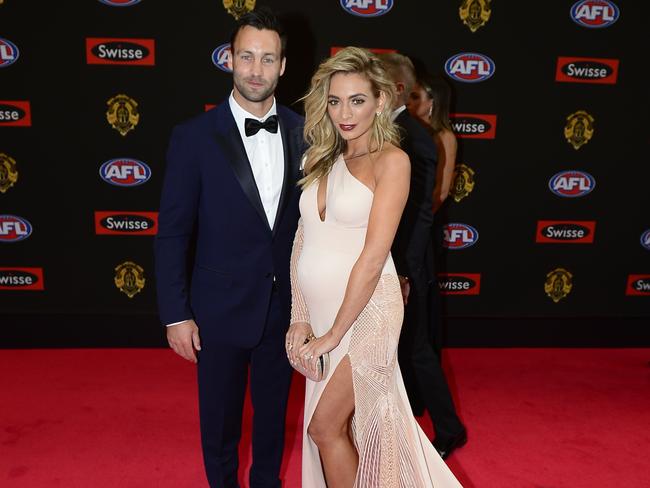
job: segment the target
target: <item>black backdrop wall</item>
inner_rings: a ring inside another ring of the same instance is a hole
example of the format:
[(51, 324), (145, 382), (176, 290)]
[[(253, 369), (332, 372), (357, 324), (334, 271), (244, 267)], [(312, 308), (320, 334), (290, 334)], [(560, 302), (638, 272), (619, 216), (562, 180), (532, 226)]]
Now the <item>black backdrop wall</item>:
[[(447, 318), (451, 345), (527, 343), (592, 343), (596, 323), (604, 343), (637, 344), (650, 341), (650, 203), (647, 129), (648, 95), (642, 83), (648, 37), (642, 3), (598, 0), (549, 2), (486, 2), (390, 0), (265, 1), (284, 15), (290, 34), (287, 70), (278, 91), (279, 101), (302, 111), (298, 103), (317, 64), (336, 46), (357, 45), (406, 53), (432, 73), (446, 73), (454, 89), (454, 122), (460, 145), (458, 174), (451, 199), (440, 214), (437, 234), (446, 247), (439, 260), (444, 314)], [(228, 42), (234, 19), (223, 5), (246, 3), (213, 0), (44, 2), (7, 0), (0, 4), (0, 306), (4, 317), (5, 345), (151, 345), (163, 343), (162, 330), (156, 322), (152, 245), (167, 142), (172, 126), (225, 99), (231, 87), (227, 53), (217, 48)]]

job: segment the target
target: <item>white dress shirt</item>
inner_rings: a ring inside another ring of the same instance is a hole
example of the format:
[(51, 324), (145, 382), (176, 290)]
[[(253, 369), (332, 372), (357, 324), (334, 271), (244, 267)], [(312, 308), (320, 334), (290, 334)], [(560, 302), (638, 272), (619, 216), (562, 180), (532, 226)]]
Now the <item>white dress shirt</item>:
[[(277, 115), (276, 103), (275, 98), (269, 111), (261, 118), (249, 113), (238, 104), (231, 93), (228, 102), (243, 142), (269, 226), (273, 228), (278, 209), (284, 176), (284, 153), (280, 126), (275, 134), (271, 133), (264, 129), (260, 129), (255, 135), (247, 137), (245, 133), (245, 118), (252, 118), (262, 122), (272, 115)], [(167, 324), (168, 328), (186, 321)]]
[(394, 122), (397, 117), (405, 110), (406, 110), (406, 106), (405, 105), (401, 105), (401, 106), (392, 111), (391, 118), (393, 122)]
[(269, 111), (261, 118), (251, 114), (242, 108), (236, 101), (231, 93), (229, 100), (229, 104), (242, 139), (269, 225), (273, 229), (278, 208), (284, 176), (284, 156), (282, 140), (280, 129), (274, 134), (264, 129), (260, 129), (254, 136), (246, 137), (244, 124), (246, 118), (252, 118), (262, 122), (272, 115), (277, 115), (275, 98)]

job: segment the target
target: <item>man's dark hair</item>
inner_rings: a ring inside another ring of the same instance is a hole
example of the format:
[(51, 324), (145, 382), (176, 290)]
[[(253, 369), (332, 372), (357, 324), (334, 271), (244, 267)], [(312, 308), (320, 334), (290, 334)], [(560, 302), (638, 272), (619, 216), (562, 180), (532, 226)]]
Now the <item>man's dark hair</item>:
[(234, 49), (235, 39), (240, 30), (247, 26), (253, 27), (259, 30), (269, 30), (274, 31), (279, 35), (281, 42), (281, 58), (285, 57), (287, 38), (286, 32), (278, 18), (269, 7), (261, 7), (240, 17), (235, 28), (232, 33), (230, 43), (232, 49)]

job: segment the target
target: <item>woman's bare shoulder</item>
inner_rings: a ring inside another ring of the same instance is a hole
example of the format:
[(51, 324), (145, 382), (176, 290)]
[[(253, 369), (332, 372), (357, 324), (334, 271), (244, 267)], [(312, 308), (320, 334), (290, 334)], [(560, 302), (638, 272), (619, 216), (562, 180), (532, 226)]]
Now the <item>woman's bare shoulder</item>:
[(447, 147), (457, 147), (457, 141), (456, 137), (452, 131), (445, 129), (436, 134), (439, 141)]
[(376, 175), (380, 176), (384, 174), (396, 175), (405, 173), (410, 175), (410, 161), (407, 154), (400, 148), (392, 144), (387, 143), (377, 154), (375, 159), (373, 161)]

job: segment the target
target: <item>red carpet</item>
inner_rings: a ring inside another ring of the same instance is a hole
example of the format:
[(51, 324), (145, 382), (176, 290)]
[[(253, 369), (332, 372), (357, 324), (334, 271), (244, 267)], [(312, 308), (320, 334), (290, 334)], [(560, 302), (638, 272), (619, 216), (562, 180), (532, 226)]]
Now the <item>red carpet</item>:
[[(205, 487), (200, 455), (194, 368), (167, 350), (0, 350), (0, 486), (28, 488)], [(448, 464), (466, 488), (539, 488), (650, 487), (650, 349), (456, 349), (448, 351), (445, 361), (459, 408), (469, 432), (469, 443), (451, 457)], [(289, 415), (284, 473), (285, 487), (299, 488), (302, 384), (295, 378)], [(246, 446), (242, 447), (243, 466), (250, 460)], [(431, 428), (428, 419), (424, 424), (430, 434)]]

